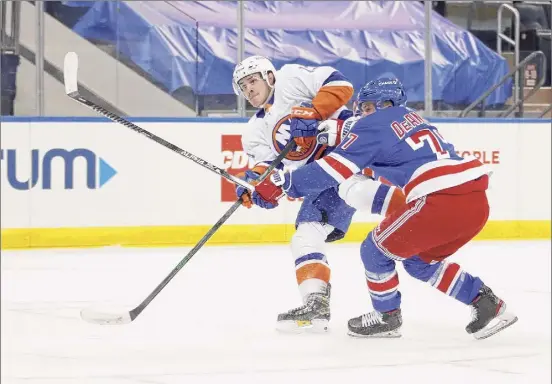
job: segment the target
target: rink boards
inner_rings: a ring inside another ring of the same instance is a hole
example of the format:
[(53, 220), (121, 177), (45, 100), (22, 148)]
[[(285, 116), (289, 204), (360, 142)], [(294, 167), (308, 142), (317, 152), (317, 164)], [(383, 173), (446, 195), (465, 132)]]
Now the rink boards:
[[(1, 205), (2, 249), (37, 247), (128, 245), (194, 245), (227, 210), (235, 199), (232, 186), (217, 175), (145, 137), (117, 124), (101, 119), (53, 118), (49, 119), (3, 118), (1, 133)], [(458, 153), (476, 155), (493, 170), (489, 195), (491, 210), (490, 220), (478, 239), (513, 239), (550, 238), (551, 186), (551, 120), (509, 119), (433, 119), (445, 139), (454, 143)], [(236, 173), (248, 166), (247, 158), (241, 149), (240, 135), (244, 127), (243, 119), (148, 119), (132, 120), (137, 124), (170, 142), (232, 173)], [(210, 244), (279, 243), (290, 240), (300, 202), (286, 200), (276, 209), (268, 211), (255, 207), (251, 209), (239, 208), (210, 240)], [(379, 216), (357, 211), (345, 241), (361, 241), (379, 220)]]

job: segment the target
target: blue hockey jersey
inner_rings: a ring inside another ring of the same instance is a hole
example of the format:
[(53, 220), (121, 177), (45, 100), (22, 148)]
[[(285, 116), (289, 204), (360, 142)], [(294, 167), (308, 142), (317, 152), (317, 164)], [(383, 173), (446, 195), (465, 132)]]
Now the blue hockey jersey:
[(344, 123), (351, 125), (350, 131), (343, 139), (338, 147), (325, 157), (286, 175), (284, 190), (289, 197), (298, 197), (311, 194), (339, 184), (366, 167), (372, 169), (377, 177), (381, 176), (402, 189), (408, 202), (437, 191), (456, 186), (491, 173), (476, 157), (460, 157), (455, 151), (454, 146), (443, 138), (435, 126), (431, 125), (417, 113), (409, 108), (397, 106), (383, 109), (364, 117), (352, 117)]

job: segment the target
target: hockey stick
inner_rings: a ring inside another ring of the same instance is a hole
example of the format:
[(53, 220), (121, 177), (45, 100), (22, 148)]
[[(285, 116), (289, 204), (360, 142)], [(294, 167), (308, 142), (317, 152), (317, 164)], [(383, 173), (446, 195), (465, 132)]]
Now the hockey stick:
[(93, 110), (115, 122), (120, 124), (138, 133), (143, 135), (152, 140), (190, 160), (208, 169), (222, 177), (251, 191), (254, 189), (250, 184), (220, 168), (202, 159), (191, 153), (186, 151), (146, 130), (113, 113), (98, 105), (88, 100), (79, 94), (78, 87), (78, 55), (74, 52), (68, 52), (64, 59), (64, 82), (66, 94), (75, 101)]
[[(111, 313), (89, 309), (83, 309), (81, 312), (82, 319), (91, 323), (105, 325), (119, 325), (131, 323), (149, 304), (164, 288), (172, 279), (188, 262), (196, 253), (211, 237), (234, 212), (242, 203), (241, 196), (230, 208), (204, 236), (176, 266), (164, 280), (136, 307), (130, 311), (121, 313)], [(276, 166), (277, 167), (294, 145), (294, 141), (290, 140), (283, 150), (260, 177), (259, 180), (265, 179)]]

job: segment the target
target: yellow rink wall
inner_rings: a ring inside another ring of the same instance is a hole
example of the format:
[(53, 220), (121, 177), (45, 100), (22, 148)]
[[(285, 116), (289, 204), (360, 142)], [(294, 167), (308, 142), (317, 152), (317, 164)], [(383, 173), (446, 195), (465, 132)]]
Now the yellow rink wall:
[[(232, 204), (231, 187), (218, 176), (152, 141), (126, 128), (99, 118), (2, 118), (1, 143), (2, 147), (1, 174), (1, 249), (15, 249), (57, 247), (134, 246), (191, 246), (197, 243)], [(490, 220), (476, 240), (551, 239), (550, 203), (551, 165), (550, 120), (522, 119), (432, 119), (445, 138), (455, 144), (458, 153), (478, 156), (493, 172), (488, 193), (491, 207)], [(132, 120), (144, 128), (212, 163), (234, 173), (249, 165), (238, 140), (244, 126), (243, 119), (148, 119)], [(210, 238), (209, 245), (288, 243), (294, 231), (294, 222), (301, 202), (285, 200), (276, 210), (249, 209), (241, 208)], [(344, 242), (361, 242), (381, 218), (358, 211)]]
[[(172, 246), (193, 246), (206, 234), (212, 226), (185, 226), (126, 227), (51, 228), (19, 229), (2, 229), (2, 249), (42, 248), (57, 247), (90, 247), (115, 245), (151, 247)], [(259, 244), (285, 244), (289, 242), (294, 231), (294, 225), (288, 224), (277, 224), (273, 225), (223, 225), (209, 241), (208, 245)], [(541, 221), (490, 221), (475, 240), (506, 240), (551, 239), (551, 221)], [(341, 242), (361, 242), (377, 223), (353, 223), (347, 235)]]

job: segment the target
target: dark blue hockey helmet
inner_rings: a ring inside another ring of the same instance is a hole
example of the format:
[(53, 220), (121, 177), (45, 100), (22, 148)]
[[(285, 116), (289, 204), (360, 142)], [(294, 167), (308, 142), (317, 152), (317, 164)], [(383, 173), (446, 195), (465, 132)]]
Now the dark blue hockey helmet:
[(361, 88), (357, 95), (355, 111), (354, 111), (356, 115), (361, 114), (361, 107), (363, 103), (368, 102), (374, 103), (376, 109), (382, 109), (384, 102), (391, 101), (394, 106), (401, 106), (405, 104), (407, 100), (407, 97), (401, 82), (395, 78), (381, 78), (369, 82)]

